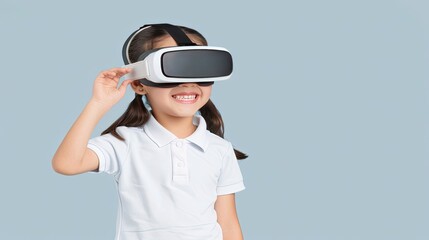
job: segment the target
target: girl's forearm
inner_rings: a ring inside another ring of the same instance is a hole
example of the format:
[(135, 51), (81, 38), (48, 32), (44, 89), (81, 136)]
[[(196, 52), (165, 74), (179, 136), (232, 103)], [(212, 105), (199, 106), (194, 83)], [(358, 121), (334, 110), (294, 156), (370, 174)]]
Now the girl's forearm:
[(96, 125), (107, 111), (109, 107), (105, 107), (100, 103), (91, 99), (85, 107), (66, 135), (56, 152), (52, 160), (52, 165), (55, 171), (68, 175), (77, 172), (82, 163), (85, 152), (87, 149), (87, 144)]
[(237, 226), (223, 227), (223, 240), (243, 240), (243, 237), (241, 229), (239, 225)]

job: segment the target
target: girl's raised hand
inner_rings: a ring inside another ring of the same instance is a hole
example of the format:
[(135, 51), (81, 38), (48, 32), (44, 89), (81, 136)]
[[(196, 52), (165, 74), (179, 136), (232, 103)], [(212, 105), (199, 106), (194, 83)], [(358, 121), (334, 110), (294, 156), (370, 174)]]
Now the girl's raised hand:
[(125, 80), (118, 86), (120, 78), (131, 71), (131, 69), (123, 68), (113, 68), (101, 72), (95, 80), (93, 88), (93, 93), (92, 100), (108, 108), (112, 107), (115, 104), (124, 96), (126, 91), (126, 87), (131, 83), (131, 80)]

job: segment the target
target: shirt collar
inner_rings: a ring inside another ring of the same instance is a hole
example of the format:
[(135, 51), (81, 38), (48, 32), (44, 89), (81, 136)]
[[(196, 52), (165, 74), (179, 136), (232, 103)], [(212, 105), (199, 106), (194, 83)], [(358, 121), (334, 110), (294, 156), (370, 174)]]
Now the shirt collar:
[(199, 147), (202, 151), (206, 151), (208, 144), (207, 128), (205, 120), (202, 116), (198, 115), (195, 115), (193, 119), (193, 124), (197, 126), (196, 130), (193, 134), (186, 138), (186, 139), (194, 144)]
[[(151, 140), (159, 147), (165, 146), (178, 138), (172, 133), (166, 129), (154, 118), (152, 114), (151, 114), (148, 121), (144, 124), (143, 128), (146, 133)], [(185, 139), (199, 147), (202, 151), (206, 151), (208, 144), (207, 132), (206, 127), (206, 123), (203, 117), (199, 115), (195, 115), (193, 119), (193, 124), (197, 126), (196, 131), (191, 135)]]

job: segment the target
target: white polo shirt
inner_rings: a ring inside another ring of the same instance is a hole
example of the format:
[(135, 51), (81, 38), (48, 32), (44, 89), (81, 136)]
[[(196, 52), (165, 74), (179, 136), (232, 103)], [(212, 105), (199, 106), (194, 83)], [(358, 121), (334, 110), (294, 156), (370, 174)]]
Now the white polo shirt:
[(243, 178), (236, 158), (231, 143), (207, 130), (205, 120), (200, 116), (194, 116), (194, 124), (198, 126), (196, 131), (190, 136), (185, 139), (179, 139), (157, 122), (152, 115), (148, 122), (142, 127), (118, 127), (117, 131), (126, 141), (121, 141), (110, 134), (103, 135), (90, 140), (88, 146), (97, 154), (99, 161), (99, 171), (111, 174), (115, 177), (119, 196), (119, 205), (116, 240), (222, 240), (222, 232), (214, 208), (214, 204), (218, 195), (234, 193), (244, 189)]

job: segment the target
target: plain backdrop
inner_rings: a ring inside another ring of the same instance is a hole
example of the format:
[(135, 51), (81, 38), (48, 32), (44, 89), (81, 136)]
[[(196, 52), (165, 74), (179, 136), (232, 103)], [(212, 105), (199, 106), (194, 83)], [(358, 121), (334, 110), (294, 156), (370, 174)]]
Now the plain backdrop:
[[(144, 24), (166, 22), (196, 28), (208, 39), (210, 45), (226, 47), (234, 56), (234, 74), (230, 81), (215, 84), (212, 98), (224, 117), (227, 139), (251, 157), (240, 162), (247, 189), (237, 194), (237, 206), (245, 240), (429, 240), (429, 171), (428, 125), (429, 3), (422, 0), (370, 0), (348, 1), (340, 0), (266, 1), (114, 1), (110, 0), (98, 1), (11, 1), (0, 0), (0, 26), (1, 110), (0, 239), (42, 239), (105, 240), (114, 238), (117, 204), (117, 196), (113, 179), (109, 175), (86, 174), (69, 177), (56, 174), (51, 167), (51, 158), (62, 139), (90, 97), (94, 78), (101, 70), (122, 65), (121, 46), (129, 34)], [(123, 112), (133, 95), (129, 90), (124, 99), (109, 112), (98, 125), (94, 135), (98, 135)]]

